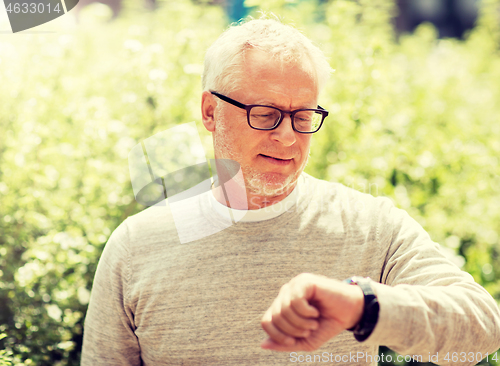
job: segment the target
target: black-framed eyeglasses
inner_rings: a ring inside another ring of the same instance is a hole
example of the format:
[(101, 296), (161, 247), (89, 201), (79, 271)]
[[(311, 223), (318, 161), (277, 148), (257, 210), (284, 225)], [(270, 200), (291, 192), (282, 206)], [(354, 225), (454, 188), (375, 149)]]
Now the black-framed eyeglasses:
[(283, 120), (286, 114), (290, 114), (293, 130), (300, 133), (310, 134), (318, 131), (322, 125), (325, 118), (330, 113), (318, 105), (318, 109), (299, 109), (292, 111), (283, 111), (275, 107), (263, 105), (246, 105), (228, 97), (213, 91), (209, 92), (224, 101), (247, 111), (247, 121), (250, 127), (257, 130), (272, 130), (277, 128)]

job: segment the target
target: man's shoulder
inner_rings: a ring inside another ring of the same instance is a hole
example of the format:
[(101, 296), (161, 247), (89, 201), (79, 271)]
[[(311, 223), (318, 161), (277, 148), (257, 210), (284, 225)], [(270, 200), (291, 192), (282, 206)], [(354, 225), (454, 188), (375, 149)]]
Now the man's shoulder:
[(153, 238), (158, 237), (166, 238), (169, 233), (175, 232), (175, 225), (167, 200), (163, 200), (155, 205), (147, 208), (138, 213), (127, 218), (123, 224), (127, 227), (130, 240), (134, 241), (135, 240), (146, 241)]
[(357, 207), (359, 212), (362, 207), (378, 210), (389, 209), (395, 206), (390, 198), (377, 195), (379, 194), (377, 185), (373, 184), (359, 184), (359, 186), (348, 186), (338, 182), (333, 182), (322, 179), (316, 178), (304, 172), (304, 193), (313, 195), (313, 199), (328, 202), (335, 202), (339, 204), (349, 204), (349, 206)]

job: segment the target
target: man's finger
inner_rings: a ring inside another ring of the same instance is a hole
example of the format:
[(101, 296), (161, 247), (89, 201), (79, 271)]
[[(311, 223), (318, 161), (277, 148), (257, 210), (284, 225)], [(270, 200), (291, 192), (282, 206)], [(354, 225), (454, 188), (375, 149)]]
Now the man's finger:
[(320, 314), (319, 310), (314, 307), (315, 306), (310, 305), (308, 301), (304, 298), (299, 298), (291, 300), (290, 304), (291, 306), (297, 314), (303, 318), (317, 318), (321, 315)]
[(284, 345), (282, 345), (274, 341), (270, 338), (266, 338), (261, 344), (261, 348), (264, 349), (278, 351), (297, 351), (297, 345), (288, 346)]
[(290, 346), (295, 344), (295, 338), (286, 334), (279, 329), (273, 324), (272, 320), (272, 316), (269, 310), (262, 320), (261, 324), (263, 328), (272, 340), (282, 345), (286, 345)]
[[(280, 331), (288, 336), (297, 337), (295, 338), (308, 337), (311, 331), (307, 329), (297, 327), (290, 323), (288, 319), (284, 315), (283, 309), (280, 313), (276, 313), (272, 315), (272, 322)], [(289, 314), (294, 311), (290, 309)]]
[[(293, 302), (290, 302), (288, 305), (282, 308), (281, 313), (283, 317), (289, 324), (302, 332), (308, 330), (314, 330), (318, 329), (319, 325), (317, 321), (313, 319), (303, 317), (299, 315), (297, 310), (292, 306)], [(305, 337), (308, 335), (300, 335), (301, 337)], [(286, 330), (282, 328), (278, 325), (281, 329), (285, 331)], [(299, 335), (295, 336), (299, 337)], [(274, 322), (274, 316), (273, 319)]]

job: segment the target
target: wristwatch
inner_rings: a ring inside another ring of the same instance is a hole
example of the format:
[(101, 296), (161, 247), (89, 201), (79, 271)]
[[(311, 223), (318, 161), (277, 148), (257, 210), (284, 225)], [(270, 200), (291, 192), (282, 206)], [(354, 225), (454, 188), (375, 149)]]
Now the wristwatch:
[(361, 319), (357, 325), (347, 330), (352, 331), (357, 341), (361, 342), (367, 339), (371, 334), (377, 323), (379, 311), (379, 305), (378, 300), (371, 286), (371, 280), (372, 279), (358, 276), (353, 276), (343, 281), (349, 284), (357, 285), (362, 289), (364, 296), (364, 310)]

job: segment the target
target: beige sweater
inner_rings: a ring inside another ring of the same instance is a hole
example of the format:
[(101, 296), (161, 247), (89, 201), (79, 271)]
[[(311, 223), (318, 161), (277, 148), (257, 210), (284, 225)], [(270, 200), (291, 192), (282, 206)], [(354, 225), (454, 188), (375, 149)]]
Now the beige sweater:
[[(151, 207), (128, 219), (115, 230), (105, 248), (98, 266), (85, 323), (82, 365), (232, 365), (282, 365), (299, 364), (376, 365), (378, 345), (385, 345), (402, 354), (420, 355), (426, 362), (432, 355), (439, 364), (470, 365), (481, 361), (476, 354), (474, 361), (460, 362), (462, 352), (481, 352), (484, 356), (500, 348), (500, 311), (493, 298), (466, 273), (449, 261), (419, 224), (385, 198), (375, 198), (335, 183), (324, 182), (303, 173), (304, 180), (299, 189), (296, 205), (279, 216), (265, 221), (233, 224), (216, 213), (211, 206), (208, 192), (186, 201), (180, 210), (175, 210), (176, 223), (168, 206)], [(375, 286), (380, 305), (379, 319), (373, 334), (363, 343), (356, 342), (351, 332), (345, 331), (313, 353), (284, 353), (261, 350), (260, 344), (267, 336), (260, 326), (260, 320), (283, 284), (304, 271), (342, 280), (354, 275), (367, 276), (378, 282)], [(201, 239), (180, 241), (175, 224), (191, 229), (194, 236), (204, 230), (221, 231)], [(449, 362), (442, 360), (448, 354)]]

